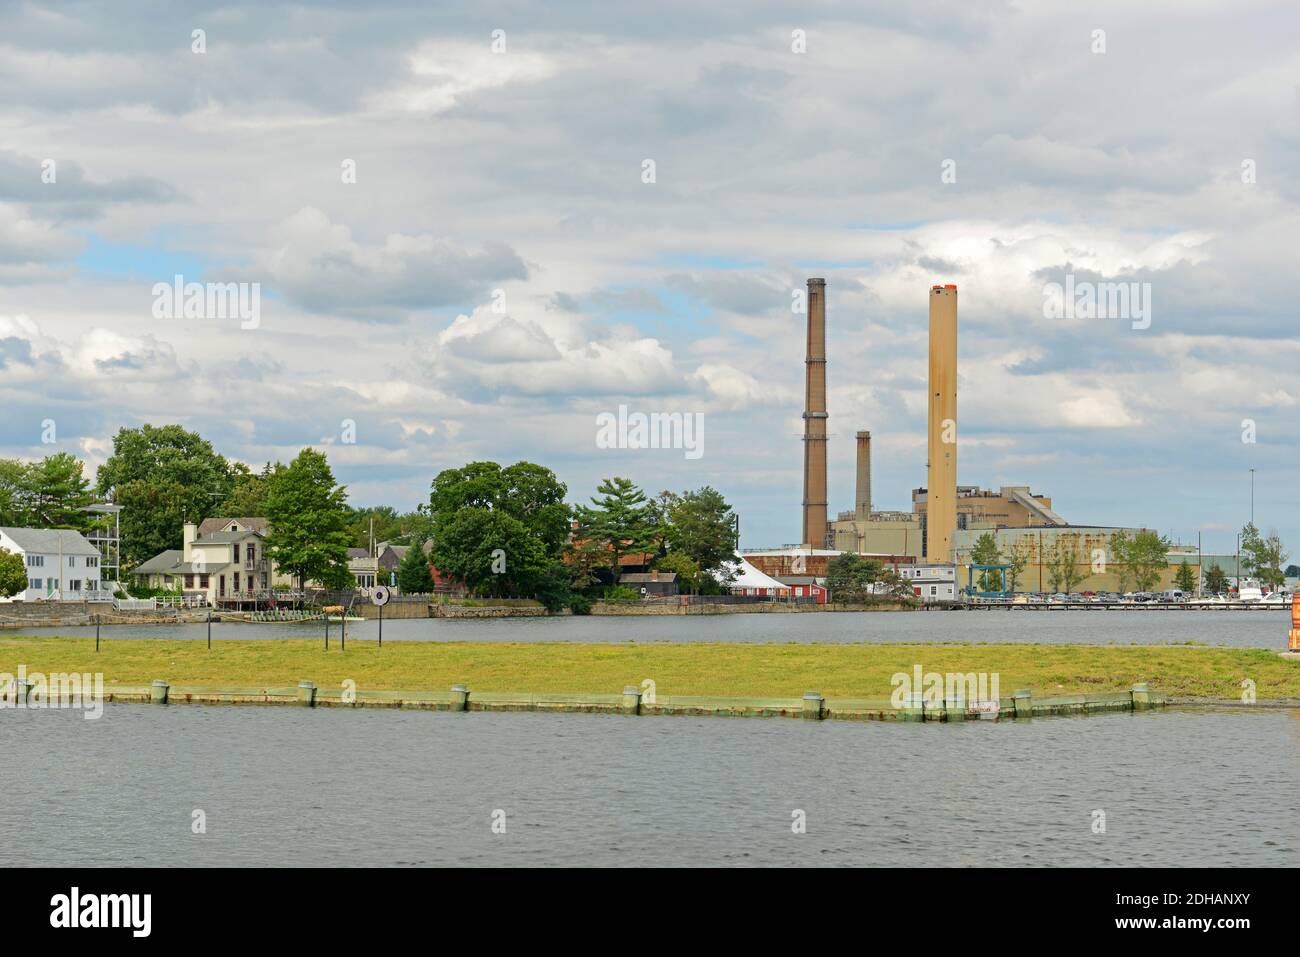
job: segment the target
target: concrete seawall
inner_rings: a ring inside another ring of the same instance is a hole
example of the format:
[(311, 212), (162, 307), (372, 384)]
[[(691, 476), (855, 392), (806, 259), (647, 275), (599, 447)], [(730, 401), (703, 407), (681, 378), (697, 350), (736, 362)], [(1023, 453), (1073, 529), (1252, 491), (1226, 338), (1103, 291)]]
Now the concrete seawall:
[(459, 712), (495, 711), (516, 712), (602, 713), (657, 716), (781, 717), (821, 720), (928, 721), (1000, 720), (1146, 710), (1169, 705), (1168, 697), (1150, 691), (1146, 685), (1135, 685), (1130, 691), (1090, 695), (1072, 695), (1035, 698), (1025, 690), (999, 700), (997, 712), (980, 714), (960, 704), (895, 709), (888, 698), (825, 698), (813, 691), (792, 698), (739, 698), (657, 695), (653, 699), (631, 686), (616, 694), (591, 694), (474, 692), (460, 685), (448, 691), (354, 691), (318, 688), (309, 681), (294, 687), (252, 688), (172, 687), (160, 679), (150, 686), (112, 687), (105, 689), (106, 702), (136, 703), (256, 705), (288, 705), (318, 707), (381, 708)]

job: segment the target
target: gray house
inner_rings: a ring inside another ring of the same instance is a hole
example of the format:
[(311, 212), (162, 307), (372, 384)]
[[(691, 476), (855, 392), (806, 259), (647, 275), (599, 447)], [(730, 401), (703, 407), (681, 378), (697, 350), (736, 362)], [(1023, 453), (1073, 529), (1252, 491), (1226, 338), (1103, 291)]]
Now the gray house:
[(10, 600), (19, 601), (63, 600), (67, 601), (112, 600), (112, 590), (101, 587), (101, 552), (76, 530), (2, 527), (0, 531), (0, 547), (22, 556), (28, 575), (28, 587)]

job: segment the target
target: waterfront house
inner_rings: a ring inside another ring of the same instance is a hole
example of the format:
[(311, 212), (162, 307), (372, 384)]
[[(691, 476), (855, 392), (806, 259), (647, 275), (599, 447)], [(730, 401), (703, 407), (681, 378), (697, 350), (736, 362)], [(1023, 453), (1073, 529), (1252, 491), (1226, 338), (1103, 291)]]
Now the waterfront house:
[(23, 557), (28, 577), (28, 587), (8, 600), (15, 601), (108, 601), (112, 599), (112, 590), (104, 588), (101, 581), (101, 552), (78, 531), (66, 529), (45, 529), (14, 527), (0, 527), (0, 547)]
[(650, 572), (625, 574), (621, 576), (619, 584), (636, 590), (646, 597), (676, 596), (679, 592), (679, 587), (676, 573), (651, 570)]
[(133, 573), (154, 588), (179, 589), (184, 597), (215, 605), (249, 602), (268, 598), (273, 585), (286, 583), (287, 579), (279, 580), (266, 553), (265, 542), (268, 526), (266, 518), (257, 517), (208, 518), (198, 525), (187, 523), (183, 526), (183, 548), (178, 550), (165, 550), (137, 567)]

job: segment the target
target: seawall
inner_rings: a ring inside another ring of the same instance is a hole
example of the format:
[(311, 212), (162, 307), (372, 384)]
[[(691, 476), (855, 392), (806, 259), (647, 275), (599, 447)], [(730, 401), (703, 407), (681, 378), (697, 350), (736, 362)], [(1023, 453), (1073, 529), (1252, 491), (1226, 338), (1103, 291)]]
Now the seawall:
[(632, 686), (617, 694), (591, 694), (476, 692), (459, 685), (448, 691), (352, 691), (318, 688), (309, 681), (294, 687), (250, 688), (172, 687), (160, 679), (151, 686), (105, 688), (107, 702), (169, 704), (280, 705), (316, 707), (381, 708), (459, 712), (494, 711), (519, 712), (600, 713), (655, 716), (781, 717), (819, 720), (927, 721), (1002, 720), (1146, 710), (1165, 707), (1171, 700), (1140, 684), (1125, 692), (1034, 698), (1027, 689), (999, 699), (995, 711), (991, 701), (979, 709), (957, 702), (926, 704), (913, 708), (894, 708), (889, 699), (825, 698), (813, 691), (792, 698), (744, 698), (650, 695)]

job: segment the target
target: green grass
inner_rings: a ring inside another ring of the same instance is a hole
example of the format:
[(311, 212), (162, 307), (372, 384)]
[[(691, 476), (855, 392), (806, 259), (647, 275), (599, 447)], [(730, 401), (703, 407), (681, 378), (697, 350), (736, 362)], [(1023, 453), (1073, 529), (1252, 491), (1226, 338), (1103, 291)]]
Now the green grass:
[(659, 694), (740, 697), (789, 697), (813, 688), (828, 697), (886, 697), (891, 692), (890, 676), (920, 664), (925, 672), (998, 672), (1002, 695), (1027, 686), (1038, 696), (1127, 690), (1136, 682), (1149, 682), (1153, 690), (1172, 696), (1240, 698), (1243, 678), (1255, 681), (1258, 699), (1300, 699), (1300, 662), (1288, 661), (1267, 650), (1168, 646), (1125, 647), (1016, 644), (692, 644), (468, 643), (390, 642), (381, 649), (372, 641), (349, 640), (346, 653), (333, 640), (327, 653), (318, 640), (218, 640), (210, 652), (201, 640), (105, 640), (96, 654), (93, 637), (0, 637), (0, 671), (14, 674), (21, 663), (30, 672), (103, 672), (107, 685), (142, 685), (161, 677), (178, 686), (235, 687), (280, 687), (308, 678), (324, 689), (351, 678), (363, 690), (441, 691), (460, 681), (479, 691), (613, 693), (650, 677)]

